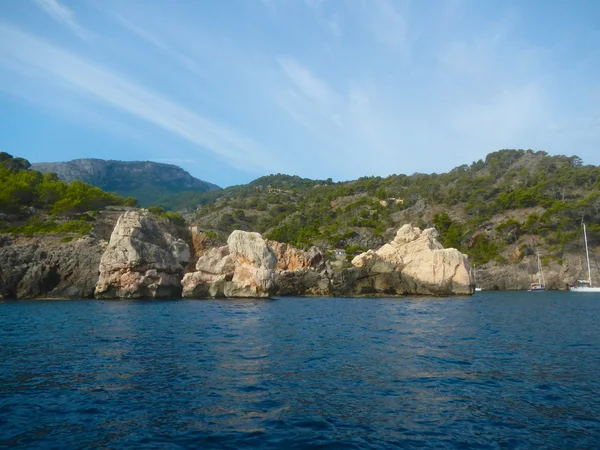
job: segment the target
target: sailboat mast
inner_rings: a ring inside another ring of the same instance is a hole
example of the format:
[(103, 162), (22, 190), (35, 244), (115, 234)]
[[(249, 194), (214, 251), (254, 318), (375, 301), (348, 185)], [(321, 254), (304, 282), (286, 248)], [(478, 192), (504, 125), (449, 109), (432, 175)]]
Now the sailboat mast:
[(584, 234), (584, 238), (586, 251), (586, 256), (588, 271), (588, 280), (591, 287), (591, 272), (589, 259), (589, 255), (587, 239), (586, 228), (585, 223), (583, 223)]

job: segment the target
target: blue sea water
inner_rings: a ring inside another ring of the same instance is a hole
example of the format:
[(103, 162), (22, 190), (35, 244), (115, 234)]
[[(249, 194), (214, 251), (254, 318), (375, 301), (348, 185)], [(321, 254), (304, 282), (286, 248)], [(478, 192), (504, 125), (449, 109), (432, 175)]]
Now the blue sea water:
[(453, 298), (346, 299), (342, 298), (289, 298), (266, 300), (81, 301), (6, 301), (0, 303), (0, 447), (31, 448), (159, 448), (163, 449), (226, 448), (600, 448), (600, 295), (563, 292), (518, 293), (480, 292), (471, 297)]

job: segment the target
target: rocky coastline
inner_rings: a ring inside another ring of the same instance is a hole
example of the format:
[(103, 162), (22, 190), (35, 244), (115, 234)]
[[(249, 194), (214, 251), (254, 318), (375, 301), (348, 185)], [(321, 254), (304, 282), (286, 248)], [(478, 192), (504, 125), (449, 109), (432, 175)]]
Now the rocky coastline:
[[(55, 236), (16, 237), (7, 235), (0, 236), (0, 298), (95, 298), (99, 299), (168, 298), (258, 298), (278, 296), (334, 296), (471, 295), (475, 286), (468, 258), (454, 249), (444, 249), (437, 240), (437, 232), (433, 229), (421, 230), (408, 224), (399, 229), (394, 240), (375, 251), (371, 250), (359, 255), (341, 267), (327, 261), (322, 251), (315, 247), (305, 251), (283, 243), (264, 240), (260, 234), (237, 230), (232, 232), (225, 245), (217, 246), (196, 229), (187, 230), (175, 229), (165, 221), (144, 210), (131, 210), (104, 216), (90, 236), (69, 240)], [(108, 236), (111, 222), (115, 226)]]
[[(265, 240), (260, 234), (237, 230), (232, 232), (225, 245), (195, 228), (176, 227), (147, 211), (130, 208), (122, 211), (103, 211), (89, 236), (71, 239), (52, 235), (20, 236), (0, 235), (0, 299), (91, 298), (103, 299), (132, 298), (256, 298), (283, 296), (396, 296), (411, 295), (444, 296), (473, 294), (476, 286), (485, 290), (524, 290), (535, 280), (537, 268), (535, 256), (515, 254), (511, 263), (493, 261), (472, 270), (467, 256), (454, 249), (442, 248), (434, 228), (422, 230), (409, 224), (401, 226), (392, 240), (379, 248), (358, 254), (349, 263), (344, 256), (328, 260), (323, 252), (315, 246), (305, 251), (280, 242)], [(565, 255), (562, 261), (546, 261), (544, 272), (547, 289), (565, 289), (586, 272), (583, 256)], [(597, 276), (598, 268), (592, 267), (592, 276)]]

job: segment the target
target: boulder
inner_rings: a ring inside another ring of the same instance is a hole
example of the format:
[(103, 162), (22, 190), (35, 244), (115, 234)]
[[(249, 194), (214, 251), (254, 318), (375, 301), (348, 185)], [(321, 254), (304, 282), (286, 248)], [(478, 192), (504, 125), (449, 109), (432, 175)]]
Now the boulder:
[(156, 218), (146, 211), (128, 211), (120, 216), (111, 235), (110, 241), (100, 261), (99, 268), (100, 275), (95, 290), (95, 297), (100, 298), (178, 298), (181, 294), (181, 279), (183, 275), (183, 268), (190, 259), (189, 247), (184, 241), (175, 237), (163, 229)]
[(238, 297), (259, 298), (272, 296), (276, 289), (275, 269), (277, 262), (276, 255), (258, 233), (235, 230), (230, 235), (225, 246), (210, 249), (200, 256), (196, 265), (196, 271), (185, 275), (182, 282), (183, 288), (183, 296), (188, 298), (215, 297)]
[(333, 291), (339, 294), (375, 294), (400, 295), (409, 294), (432, 295), (471, 295), (474, 290), (474, 283), (470, 268), (468, 257), (455, 249), (446, 249), (437, 241), (438, 233), (433, 227), (422, 231), (407, 223), (398, 230), (394, 239), (376, 251), (370, 250), (355, 257), (352, 261), (353, 268), (345, 270), (333, 280)]

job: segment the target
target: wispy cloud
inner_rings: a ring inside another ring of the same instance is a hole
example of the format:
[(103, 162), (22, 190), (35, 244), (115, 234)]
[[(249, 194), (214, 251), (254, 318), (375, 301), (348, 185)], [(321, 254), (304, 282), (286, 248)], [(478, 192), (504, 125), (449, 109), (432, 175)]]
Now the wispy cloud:
[[(244, 2), (242, 14), (231, 14), (230, 2), (188, 2), (101, 0), (0, 0), (0, 93), (5, 100), (2, 109), (17, 126), (0, 133), (0, 144), (25, 148), (32, 160), (59, 139), (71, 141), (57, 147), (57, 160), (69, 150), (91, 156), (101, 148), (112, 158), (134, 156), (197, 160), (192, 170), (204, 171), (205, 178), (227, 185), (239, 176), (275, 171), (314, 177), (342, 179), (371, 174), (444, 171), (503, 147), (529, 147), (564, 153), (573, 147), (585, 159), (598, 161), (598, 85), (600, 36), (594, 21), (595, 5), (550, 2), (545, 15), (531, 2), (482, 2), (478, 0), (444, 0), (432, 8), (432, 2), (411, 0), (259, 0)], [(31, 123), (39, 124), (34, 137), (26, 132)], [(77, 36), (93, 37), (84, 43)]]
[(324, 19), (327, 28), (335, 37), (339, 39), (341, 38), (343, 34), (339, 19), (339, 15), (336, 13), (329, 19)]
[(205, 118), (157, 93), (147, 89), (136, 83), (44, 41), (34, 36), (0, 23), (0, 55), (8, 60), (35, 67), (65, 82), (70, 86), (90, 94), (97, 100), (112, 107), (153, 124), (185, 140), (226, 159), (237, 166), (270, 168), (268, 162), (259, 158), (265, 149), (249, 138), (240, 135), (233, 130)]
[(130, 31), (169, 55), (189, 70), (199, 75), (204, 75), (196, 62), (191, 58), (184, 54), (173, 49), (157, 36), (117, 14), (116, 18), (124, 27)]
[(311, 71), (292, 58), (282, 57), (278, 61), (285, 73), (293, 82), (298, 89), (305, 95), (321, 103), (330, 103), (334, 101), (334, 93), (325, 82), (313, 75)]
[[(334, 89), (311, 70), (299, 62), (289, 57), (282, 57), (278, 59), (285, 81), (278, 102), (281, 108), (295, 121), (310, 131), (319, 141), (328, 154), (319, 155), (321, 159), (327, 159), (348, 171), (357, 174), (368, 172), (373, 173), (378, 162), (390, 157), (393, 150), (397, 149), (403, 132), (402, 126), (394, 123), (393, 115), (366, 86), (356, 81), (349, 83), (347, 88)], [(371, 157), (361, 160), (360, 167), (356, 165), (356, 161), (342, 156), (348, 152), (359, 152), (368, 151)]]
[(382, 44), (394, 47), (400, 47), (407, 51), (410, 47), (411, 43), (409, 33), (408, 13), (410, 5), (409, 1), (405, 0), (399, 3), (388, 0), (369, 0), (364, 6), (369, 25), (377, 40)]
[(83, 39), (89, 39), (89, 32), (79, 25), (75, 19), (75, 14), (69, 8), (62, 4), (57, 0), (33, 0), (36, 4), (55, 20), (70, 28), (76, 35)]

